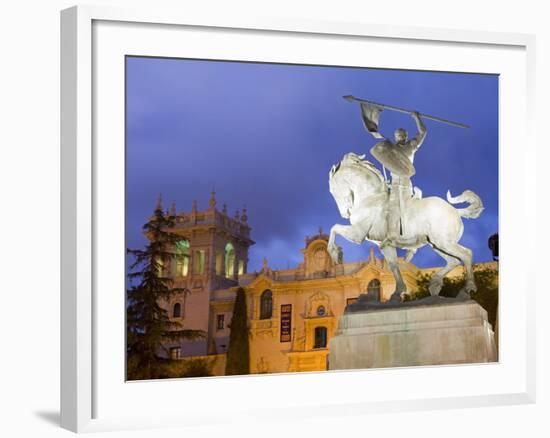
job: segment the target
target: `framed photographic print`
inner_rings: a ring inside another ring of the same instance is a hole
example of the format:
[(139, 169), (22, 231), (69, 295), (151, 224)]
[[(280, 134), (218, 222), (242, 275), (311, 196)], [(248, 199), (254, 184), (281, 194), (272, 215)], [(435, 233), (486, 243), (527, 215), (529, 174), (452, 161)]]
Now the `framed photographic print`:
[[(534, 400), (534, 312), (529, 298), (535, 291), (533, 268), (519, 248), (534, 247), (534, 238), (516, 231), (534, 225), (529, 209), (536, 195), (533, 172), (526, 170), (532, 148), (533, 42), (532, 36), (352, 24), (217, 18), (93, 7), (77, 7), (62, 11), (62, 426), (76, 431), (192, 424), (247, 416), (268, 417), (274, 412), (305, 416), (410, 409), (421, 399), (423, 408), (525, 403)], [(233, 394), (237, 401), (230, 406), (211, 405), (220, 394)], [(520, 143), (523, 154), (511, 154)]]

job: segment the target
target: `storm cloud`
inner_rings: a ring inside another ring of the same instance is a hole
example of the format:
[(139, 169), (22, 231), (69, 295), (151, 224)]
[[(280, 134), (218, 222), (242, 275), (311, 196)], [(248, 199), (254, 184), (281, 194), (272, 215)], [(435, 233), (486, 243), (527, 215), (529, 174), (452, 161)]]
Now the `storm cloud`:
[[(273, 268), (293, 266), (300, 261), (305, 234), (316, 234), (320, 226), (327, 232), (334, 223), (344, 223), (328, 190), (328, 170), (348, 152), (366, 153), (369, 160), (376, 161), (367, 153), (376, 141), (362, 128), (358, 106), (341, 98), (347, 94), (435, 115), (470, 125), (468, 130), (429, 121), (427, 138), (415, 158), (416, 174), (412, 182), (423, 190), (424, 196), (444, 196), (447, 190), (456, 195), (469, 188), (480, 195), (486, 208), (479, 220), (466, 220), (462, 242), (473, 249), (475, 261), (491, 260), (486, 238), (498, 231), (498, 76), (490, 75), (251, 63), (130, 57), (127, 61), (126, 91), (127, 149), (126, 233), (129, 248), (140, 248), (145, 242), (140, 229), (153, 210), (157, 194), (162, 193), (165, 209), (174, 200), (178, 211), (190, 211), (193, 199), (197, 199), (199, 209), (206, 209), (212, 188), (217, 192), (218, 208), (227, 203), (231, 216), (246, 205), (255, 245), (251, 248), (249, 270), (260, 269), (265, 256)], [(381, 117), (381, 131), (389, 137), (398, 126), (407, 129), (412, 137), (415, 133), (414, 121), (406, 114), (384, 111)], [(368, 254), (368, 244), (358, 247), (340, 240), (346, 261), (363, 260)], [(426, 247), (416, 255), (414, 261), (419, 266), (442, 265), (442, 260)]]

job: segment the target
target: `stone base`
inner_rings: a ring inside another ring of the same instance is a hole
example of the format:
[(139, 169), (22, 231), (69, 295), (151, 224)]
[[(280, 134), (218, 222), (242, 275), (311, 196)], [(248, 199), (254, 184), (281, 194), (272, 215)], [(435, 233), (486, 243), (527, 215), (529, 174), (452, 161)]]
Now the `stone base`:
[(497, 352), (493, 330), (487, 320), (487, 312), (474, 301), (470, 300), (462, 302), (378, 309), (344, 314), (339, 321), (339, 326), (329, 345), (329, 369), (356, 369), (470, 363), (493, 362), (497, 361)]

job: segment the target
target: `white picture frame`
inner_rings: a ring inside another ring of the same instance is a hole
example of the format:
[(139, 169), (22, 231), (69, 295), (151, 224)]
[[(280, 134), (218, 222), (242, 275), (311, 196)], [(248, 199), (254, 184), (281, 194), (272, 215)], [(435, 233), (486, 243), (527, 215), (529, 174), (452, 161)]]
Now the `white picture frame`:
[[(120, 377), (105, 361), (106, 354), (98, 354), (107, 342), (104, 331), (123, 331), (124, 315), (119, 306), (124, 299), (122, 288), (116, 304), (105, 308), (108, 298), (98, 300), (98, 289), (104, 290), (109, 275), (124, 275), (120, 262), (112, 263), (112, 273), (102, 268), (105, 238), (119, 239), (123, 224), (117, 214), (110, 223), (101, 218), (99, 204), (118, 205), (122, 179), (120, 167), (120, 131), (104, 133), (104, 119), (120, 121), (120, 102), (110, 102), (108, 115), (100, 89), (107, 87), (114, 99), (120, 98), (120, 65), (112, 70), (105, 61), (123, 53), (135, 55), (157, 53), (167, 57), (174, 48), (165, 39), (170, 32), (199, 32), (201, 37), (231, 30), (236, 41), (250, 41), (250, 52), (228, 41), (225, 56), (256, 58), (254, 40), (261, 38), (273, 46), (272, 59), (278, 58), (278, 38), (285, 39), (285, 56), (300, 56), (287, 53), (290, 40), (333, 38), (335, 47), (343, 41), (381, 43), (388, 52), (392, 46), (406, 43), (411, 56), (396, 60), (404, 68), (414, 65), (416, 54), (423, 50), (459, 51), (463, 55), (480, 50), (477, 55), (495, 52), (495, 68), (479, 55), (469, 71), (503, 74), (500, 115), (501, 125), (501, 192), (534, 207), (537, 192), (534, 171), (529, 172), (521, 158), (511, 162), (505, 146), (517, 138), (508, 130), (506, 122), (517, 116), (516, 129), (521, 131), (526, 155), (534, 151), (534, 36), (514, 34), (348, 23), (249, 17), (232, 18), (194, 15), (192, 11), (137, 10), (79, 5), (61, 12), (61, 169), (62, 298), (61, 303), (61, 426), (75, 432), (201, 424), (231, 417), (281, 418), (285, 414), (298, 417), (409, 410), (528, 403), (535, 400), (534, 295), (536, 291), (534, 267), (513, 254), (519, 246), (518, 237), (506, 232), (526, 221), (533, 230), (536, 215), (520, 207), (509, 211), (504, 197), (501, 212), (502, 297), (500, 321), (514, 319), (515, 332), (509, 331), (510, 324), (501, 323), (500, 339), (504, 349), (499, 364), (480, 366), (421, 367), (415, 370), (385, 370), (201, 379), (120, 384), (121, 392), (107, 393), (113, 385), (104, 384)], [(193, 398), (194, 411), (190, 413), (181, 406), (147, 408), (148, 415), (129, 415), (130, 410), (115, 412), (116, 408), (135, 398), (151, 399), (169, 388), (182, 385)], [(237, 384), (243, 393), (240, 407), (230, 410), (206, 405), (207, 396), (214, 391), (231, 391)], [(358, 391), (346, 393), (358, 379), (369, 382), (375, 394), (377, 381), (388, 396), (367, 395)], [(439, 379), (447, 379), (452, 373), (461, 387), (447, 393), (426, 388)], [(298, 402), (288, 403), (284, 393), (276, 391), (282, 384), (303, 395)], [(104, 154), (97, 154), (98, 142), (113, 145), (114, 156), (107, 164)], [(507, 268), (512, 262), (520, 265), (526, 280), (520, 283)], [(250, 396), (271, 393), (266, 406), (258, 407)], [(512, 186), (505, 177), (514, 165), (520, 182)], [(452, 52), (448, 59), (450, 71), (461, 71), (461, 59), (452, 60)], [(334, 396), (328, 401), (314, 389), (320, 384)], [(121, 348), (111, 367), (119, 369), (125, 352)], [(425, 59), (424, 69), (437, 69), (438, 60)], [(214, 56), (198, 43), (194, 55), (204, 50), (203, 58)], [(522, 241), (523, 248), (533, 248), (535, 236)], [(506, 288), (522, 290), (521, 296), (511, 297)], [(147, 42), (135, 37), (148, 28)], [(468, 377), (478, 373), (488, 376), (477, 380)], [(328, 47), (321, 56), (336, 56)], [(385, 382), (389, 378), (396, 384), (390, 390)], [(512, 345), (513, 354), (507, 355), (506, 345)], [(519, 62), (508, 66), (509, 56)], [(496, 384), (498, 379), (506, 379), (509, 383)], [(107, 193), (107, 187), (113, 188), (113, 196)], [(132, 38), (123, 38), (130, 31)], [(471, 390), (477, 384), (480, 391)], [(508, 68), (516, 70), (503, 73)]]

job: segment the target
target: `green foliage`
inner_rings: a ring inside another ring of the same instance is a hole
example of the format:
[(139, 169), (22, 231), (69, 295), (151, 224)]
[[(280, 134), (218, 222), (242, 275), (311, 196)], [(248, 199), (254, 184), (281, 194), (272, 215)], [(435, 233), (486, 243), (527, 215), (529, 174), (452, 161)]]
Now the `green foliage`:
[(212, 367), (210, 363), (205, 359), (197, 359), (189, 360), (185, 365), (185, 367), (181, 377), (207, 377), (213, 375), (212, 371)]
[(206, 377), (213, 376), (213, 370), (212, 372), (213, 363), (204, 358), (172, 360), (158, 357), (156, 367), (156, 378), (159, 379), (180, 378), (191, 377)]
[(167, 231), (175, 225), (175, 218), (171, 216), (166, 216), (159, 205), (156, 209), (153, 216), (142, 228), (149, 239), (149, 244), (142, 250), (127, 250), (136, 260), (129, 266), (132, 271), (128, 275), (130, 281), (140, 279), (139, 284), (127, 290), (127, 340), (126, 344), (127, 352), (127, 379), (131, 380), (160, 378), (164, 376), (163, 364), (165, 360), (161, 359), (158, 354), (164, 350), (164, 343), (185, 339), (193, 339), (205, 336), (202, 331), (184, 329), (179, 322), (171, 321), (166, 310), (160, 306), (160, 301), (167, 300), (177, 293), (185, 293), (183, 289), (173, 287), (173, 283), (171, 278), (164, 276), (163, 262), (173, 256), (168, 250), (179, 238), (176, 234)]
[[(471, 298), (479, 303), (488, 312), (488, 320), (494, 329), (495, 325), (498, 305), (498, 270), (488, 266), (479, 265), (474, 267), (474, 276), (477, 287), (477, 291), (471, 294)], [(443, 286), (440, 292), (440, 296), (454, 298), (465, 284), (465, 275), (451, 279), (444, 278)], [(423, 274), (417, 281), (417, 291), (406, 298), (408, 300), (415, 300), (427, 297), (430, 295), (428, 288), (431, 277), (431, 274)]]
[(244, 289), (239, 288), (236, 298), (230, 328), (231, 328), (230, 335), (225, 373), (227, 375), (241, 375), (250, 373), (250, 364), (249, 341), (247, 321), (247, 316), (246, 299)]

